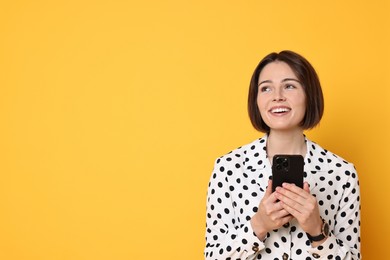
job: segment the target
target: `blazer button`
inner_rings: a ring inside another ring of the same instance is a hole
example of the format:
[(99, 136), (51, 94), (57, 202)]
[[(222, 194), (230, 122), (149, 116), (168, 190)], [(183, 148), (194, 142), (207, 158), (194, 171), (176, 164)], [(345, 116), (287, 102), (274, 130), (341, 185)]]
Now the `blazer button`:
[(252, 249), (254, 252), (258, 252), (259, 248), (257, 245), (254, 245), (252, 248)]
[(288, 260), (289, 259), (289, 255), (286, 253), (284, 253), (282, 257), (283, 260)]
[(316, 259), (320, 258), (320, 255), (316, 253), (313, 253), (312, 256)]

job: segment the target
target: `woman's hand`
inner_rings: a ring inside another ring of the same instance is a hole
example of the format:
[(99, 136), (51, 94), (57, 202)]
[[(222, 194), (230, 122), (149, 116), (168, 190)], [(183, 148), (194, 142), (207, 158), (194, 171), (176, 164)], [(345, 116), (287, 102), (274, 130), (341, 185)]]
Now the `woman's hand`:
[(276, 198), (280, 200), (280, 203), (283, 209), (285, 210), (295, 218), (296, 218), (300, 225), (303, 230), (313, 236), (321, 234), (322, 221), (320, 215), (317, 201), (315, 197), (310, 194), (309, 184), (305, 181), (303, 189), (293, 184), (283, 183), (282, 187), (277, 187), (274, 193)]
[(276, 192), (272, 193), (272, 181), (270, 180), (264, 196), (259, 205), (259, 208), (256, 214), (252, 217), (251, 222), (252, 228), (257, 236), (260, 240), (264, 240), (268, 232), (275, 229), (279, 228), (290, 221), (294, 217), (283, 207), (283, 203), (279, 201), (276, 196)]

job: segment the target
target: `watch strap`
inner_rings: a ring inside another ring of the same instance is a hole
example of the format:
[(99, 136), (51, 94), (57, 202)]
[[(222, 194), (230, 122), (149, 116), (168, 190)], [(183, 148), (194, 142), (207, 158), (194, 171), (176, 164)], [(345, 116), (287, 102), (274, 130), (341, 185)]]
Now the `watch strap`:
[(320, 241), (327, 237), (328, 237), (329, 228), (327, 223), (326, 223), (324, 219), (322, 219), (323, 224), (322, 225), (321, 230), (321, 234), (320, 234), (316, 236), (312, 236), (308, 233), (306, 233), (308, 237), (311, 242), (315, 242)]

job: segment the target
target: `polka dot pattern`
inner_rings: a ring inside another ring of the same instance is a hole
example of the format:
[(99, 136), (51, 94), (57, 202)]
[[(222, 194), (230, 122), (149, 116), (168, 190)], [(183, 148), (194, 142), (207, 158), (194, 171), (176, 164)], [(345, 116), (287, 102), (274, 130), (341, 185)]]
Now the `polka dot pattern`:
[(260, 241), (253, 232), (250, 222), (251, 218), (257, 211), (260, 203), (272, 174), (270, 164), (266, 154), (266, 142), (267, 136), (243, 146), (238, 148), (216, 160), (213, 172), (211, 176), (208, 188), (206, 223), (206, 244), (204, 253), (206, 259), (340, 259), (360, 259), (360, 193), (357, 173), (353, 165), (340, 157), (322, 148), (317, 144), (306, 139), (307, 151), (305, 158), (305, 180), (309, 183), (311, 192), (317, 199), (322, 218), (328, 222), (331, 232), (327, 240), (318, 247), (312, 248), (306, 234), (300, 227), (295, 219), (278, 229), (269, 232), (264, 242)]

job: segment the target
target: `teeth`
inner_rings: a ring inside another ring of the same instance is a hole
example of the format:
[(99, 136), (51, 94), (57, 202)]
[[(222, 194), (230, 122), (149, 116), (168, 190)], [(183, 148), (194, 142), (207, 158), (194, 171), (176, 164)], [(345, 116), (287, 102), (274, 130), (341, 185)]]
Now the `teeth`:
[(271, 112), (274, 113), (281, 113), (290, 111), (290, 109), (286, 108), (274, 108), (276, 109), (272, 109)]

